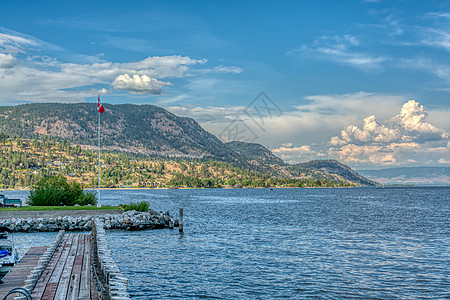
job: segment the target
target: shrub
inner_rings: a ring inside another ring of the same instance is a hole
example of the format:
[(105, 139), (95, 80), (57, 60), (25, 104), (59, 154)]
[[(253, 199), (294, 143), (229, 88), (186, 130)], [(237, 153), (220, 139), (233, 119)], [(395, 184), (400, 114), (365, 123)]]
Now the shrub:
[(120, 207), (122, 207), (125, 211), (134, 210), (140, 212), (146, 212), (150, 209), (149, 208), (150, 205), (148, 201), (143, 201), (136, 203), (137, 202), (133, 202), (128, 204), (121, 204)]
[(78, 199), (77, 204), (78, 204), (82, 206), (91, 205), (93, 206), (97, 204), (97, 200), (96, 195), (94, 192), (84, 192)]
[(76, 204), (83, 205), (89, 204), (94, 205), (97, 203), (96, 195), (92, 192), (84, 192), (80, 184), (76, 182), (68, 183), (66, 178), (60, 175), (57, 176), (45, 177), (39, 180), (33, 188), (27, 200), (27, 205), (38, 206), (57, 206), (61, 205), (72, 206)]

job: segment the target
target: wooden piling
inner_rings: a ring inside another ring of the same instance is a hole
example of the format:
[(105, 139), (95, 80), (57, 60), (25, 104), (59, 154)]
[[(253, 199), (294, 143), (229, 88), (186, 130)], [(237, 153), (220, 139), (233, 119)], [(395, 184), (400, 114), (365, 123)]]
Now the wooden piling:
[(183, 232), (183, 207), (179, 207), (179, 232)]

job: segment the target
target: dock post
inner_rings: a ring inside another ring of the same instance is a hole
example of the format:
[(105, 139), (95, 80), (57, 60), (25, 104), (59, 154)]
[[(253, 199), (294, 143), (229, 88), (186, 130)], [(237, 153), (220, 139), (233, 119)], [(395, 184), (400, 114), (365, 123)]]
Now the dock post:
[(179, 207), (179, 232), (183, 232), (183, 207)]

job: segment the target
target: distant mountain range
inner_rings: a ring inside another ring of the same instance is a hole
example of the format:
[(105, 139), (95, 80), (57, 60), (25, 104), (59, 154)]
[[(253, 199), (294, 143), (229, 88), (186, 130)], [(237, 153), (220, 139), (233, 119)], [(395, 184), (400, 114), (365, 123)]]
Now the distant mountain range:
[(450, 167), (402, 167), (398, 168), (390, 168), (378, 170), (360, 170), (358, 173), (370, 179), (383, 184), (418, 185), (450, 185)]
[(297, 164), (292, 166), (291, 169), (300, 173), (303, 172), (307, 172), (310, 170), (317, 170), (325, 173), (326, 174), (336, 174), (340, 176), (344, 180), (350, 180), (357, 183), (361, 185), (367, 185), (371, 186), (379, 184), (377, 182), (366, 178), (354, 171), (348, 166), (341, 163), (335, 160), (315, 160), (304, 163)]
[[(325, 178), (336, 181), (344, 181), (359, 185), (375, 185), (375, 182), (362, 177), (348, 167), (334, 160), (316, 161), (295, 165), (289, 165), (273, 154), (270, 150), (259, 144), (254, 143), (234, 142), (224, 143), (214, 135), (206, 131), (193, 118), (179, 117), (162, 108), (152, 105), (138, 105), (124, 104), (118, 105), (104, 104), (105, 111), (101, 116), (102, 150), (131, 152), (146, 155), (166, 155), (178, 157), (196, 158), (206, 160), (210, 159), (227, 162), (237, 166), (265, 173), (275, 177), (292, 178), (312, 178), (318, 179)], [(73, 143), (92, 148), (96, 147), (98, 140), (98, 117), (95, 104), (88, 103), (63, 104), (59, 103), (47, 103), (43, 104), (29, 104), (14, 106), (0, 106), (0, 132), (10, 136), (19, 136), (30, 139), (47, 136), (60, 139), (66, 139)]]

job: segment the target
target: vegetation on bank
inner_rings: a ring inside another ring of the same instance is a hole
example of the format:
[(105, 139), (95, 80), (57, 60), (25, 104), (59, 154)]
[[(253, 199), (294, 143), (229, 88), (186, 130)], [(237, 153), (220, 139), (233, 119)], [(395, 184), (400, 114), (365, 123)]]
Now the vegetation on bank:
[(56, 211), (77, 210), (122, 210), (122, 208), (118, 206), (103, 206), (99, 207), (95, 206), (82, 206), (84, 207), (78, 206), (23, 206), (19, 208), (18, 207), (12, 208), (0, 208), (0, 212), (3, 211)]
[[(189, 187), (199, 188), (228, 187), (328, 187), (353, 186), (351, 182), (339, 179), (331, 174), (309, 173), (299, 173), (297, 178), (275, 178), (265, 173), (255, 171), (234, 166), (228, 163), (211, 160), (207, 160), (153, 156), (143, 156), (121, 152), (102, 152), (101, 159), (101, 188), (166, 188)], [(94, 188), (98, 186), (98, 153), (96, 149), (82, 149), (80, 145), (72, 145), (66, 140), (49, 139), (46, 135), (41, 139), (32, 140), (2, 136), (0, 140), (0, 188), (31, 188), (45, 178), (57, 175), (66, 178), (69, 183), (76, 182), (82, 188)]]
[(31, 206), (69, 206), (80, 205), (78, 206), (97, 205), (97, 200), (96, 195), (92, 192), (84, 191), (80, 184), (77, 182), (73, 181), (69, 183), (66, 177), (57, 174), (56, 176), (44, 177), (39, 180), (32, 189), (26, 203)]
[(150, 203), (147, 201), (143, 201), (139, 202), (134, 202), (127, 204), (120, 204), (120, 207), (124, 209), (124, 211), (128, 211), (133, 210), (140, 212), (147, 212), (149, 211)]

